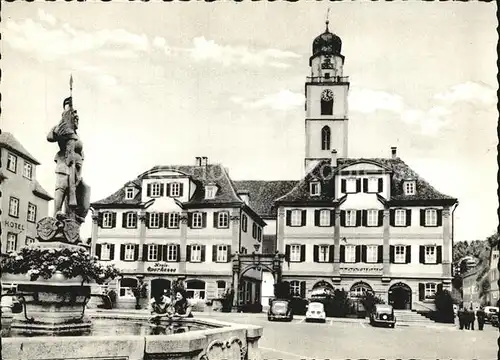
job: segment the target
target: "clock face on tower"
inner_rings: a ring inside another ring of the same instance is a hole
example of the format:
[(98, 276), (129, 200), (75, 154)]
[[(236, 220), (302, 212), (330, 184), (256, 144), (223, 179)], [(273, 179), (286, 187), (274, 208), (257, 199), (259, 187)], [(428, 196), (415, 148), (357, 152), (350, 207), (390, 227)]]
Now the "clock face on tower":
[(333, 99), (333, 91), (329, 89), (327, 89), (323, 91), (321, 95), (321, 99), (325, 101), (329, 101)]

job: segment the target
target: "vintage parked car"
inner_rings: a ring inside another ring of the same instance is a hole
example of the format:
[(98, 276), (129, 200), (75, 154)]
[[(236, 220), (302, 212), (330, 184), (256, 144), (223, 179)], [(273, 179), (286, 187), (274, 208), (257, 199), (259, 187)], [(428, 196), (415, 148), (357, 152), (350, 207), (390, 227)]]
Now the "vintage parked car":
[(291, 303), (291, 301), (287, 299), (272, 299), (269, 301), (268, 320), (271, 321), (276, 320), (280, 320), (293, 321), (293, 313)]
[(395, 327), (396, 319), (392, 305), (380, 304), (376, 304), (370, 314), (370, 323), (372, 326), (381, 325), (386, 325), (393, 328)]
[(499, 320), (498, 313), (493, 313), (495, 314), (492, 314), (489, 321), (493, 327), (499, 327)]
[(492, 315), (498, 315), (499, 311), (499, 309), (498, 307), (490, 306), (485, 306), (484, 309), (484, 311), (486, 315), (486, 321), (491, 323)]
[(307, 309), (305, 321), (307, 322), (311, 321), (315, 321), (326, 322), (326, 315), (324, 307), (324, 304), (320, 302), (311, 302), (307, 307)]

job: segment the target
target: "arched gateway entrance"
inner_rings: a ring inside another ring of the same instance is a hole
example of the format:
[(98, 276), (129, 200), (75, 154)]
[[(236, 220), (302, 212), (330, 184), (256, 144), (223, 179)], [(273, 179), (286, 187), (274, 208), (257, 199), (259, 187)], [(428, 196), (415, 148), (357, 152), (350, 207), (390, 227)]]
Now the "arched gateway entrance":
[(404, 283), (399, 282), (389, 287), (388, 298), (389, 304), (393, 306), (394, 310), (395, 309), (411, 310), (412, 300), (412, 290), (408, 285)]
[[(234, 292), (233, 304), (233, 308), (237, 309), (239, 304), (241, 304), (245, 298), (245, 292), (241, 291), (243, 286), (249, 282), (255, 281), (255, 285), (259, 287), (255, 289), (255, 300), (260, 297), (262, 282), (262, 272), (267, 272), (271, 273), (274, 279), (274, 283), (281, 282), (282, 264), (285, 255), (277, 253), (275, 254), (259, 254), (255, 253), (251, 254), (240, 254), (236, 253), (233, 257), (232, 262), (232, 269), (233, 275), (232, 288)], [(259, 273), (259, 279), (255, 278), (255, 276)]]

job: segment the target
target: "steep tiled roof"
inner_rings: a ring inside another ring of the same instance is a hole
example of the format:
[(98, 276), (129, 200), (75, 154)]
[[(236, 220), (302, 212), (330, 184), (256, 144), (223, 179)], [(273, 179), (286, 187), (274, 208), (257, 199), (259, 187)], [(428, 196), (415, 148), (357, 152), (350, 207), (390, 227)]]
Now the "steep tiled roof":
[(3, 147), (23, 157), (28, 159), (36, 165), (40, 165), (39, 161), (34, 158), (22, 145), (11, 133), (7, 132), (0, 132), (0, 148)]
[[(426, 180), (421, 177), (399, 158), (371, 158), (367, 159), (361, 158), (350, 158), (346, 159), (338, 159), (338, 165), (335, 171), (337, 172), (353, 164), (363, 162), (368, 162), (380, 165), (392, 172), (391, 191), (391, 201), (413, 201), (436, 200), (446, 200), (451, 202), (455, 200), (453, 197), (443, 194), (430, 185)], [(281, 202), (302, 202), (306, 201), (310, 203), (329, 201), (334, 201), (334, 187), (331, 178), (331, 173), (332, 169), (330, 160), (322, 160), (308, 173), (304, 179), (288, 193), (277, 200)], [(416, 180), (417, 190), (415, 195), (404, 195), (402, 182), (407, 179), (412, 179)], [(320, 196), (311, 197), (309, 189), (309, 184), (311, 180), (316, 180), (322, 183)]]
[[(216, 204), (231, 203), (243, 203), (241, 199), (238, 197), (230, 179), (224, 167), (218, 164), (203, 166), (191, 166), (187, 165), (171, 166), (156, 166), (140, 175), (132, 182), (140, 189), (141, 180), (150, 176), (154, 176), (157, 171), (176, 171), (191, 176), (194, 182), (198, 185), (195, 192), (189, 202), (184, 203), (187, 205)], [(141, 197), (140, 190), (136, 195), (134, 199), (130, 200), (125, 200), (125, 185), (107, 198), (95, 202), (91, 205), (98, 207), (103, 207), (103, 205), (139, 205)], [(205, 185), (217, 184), (218, 190), (214, 199), (205, 199)]]
[(34, 188), (33, 193), (37, 196), (43, 199), (48, 200), (52, 200), (53, 198), (41, 185), (37, 180), (34, 180)]
[(258, 214), (263, 217), (273, 217), (275, 216), (273, 204), (274, 200), (284, 195), (294, 188), (300, 181), (295, 180), (284, 180), (280, 181), (233, 181), (238, 191), (248, 191), (250, 200), (249, 206)]

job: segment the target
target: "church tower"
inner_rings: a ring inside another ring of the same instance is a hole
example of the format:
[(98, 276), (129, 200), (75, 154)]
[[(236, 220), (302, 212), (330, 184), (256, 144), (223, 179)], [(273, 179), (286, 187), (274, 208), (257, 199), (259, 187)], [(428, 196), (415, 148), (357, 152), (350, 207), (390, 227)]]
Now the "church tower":
[(311, 76), (307, 78), (305, 86), (306, 107), (305, 128), (306, 141), (305, 158), (305, 171), (309, 171), (319, 160), (331, 158), (331, 150), (336, 150), (339, 158), (346, 158), (348, 154), (348, 100), (349, 80), (347, 76), (343, 76), (343, 67), (345, 58), (341, 53), (342, 41), (338, 36), (330, 32), (328, 28), (329, 21), (327, 19), (325, 32), (314, 39), (309, 64), (311, 68)]

